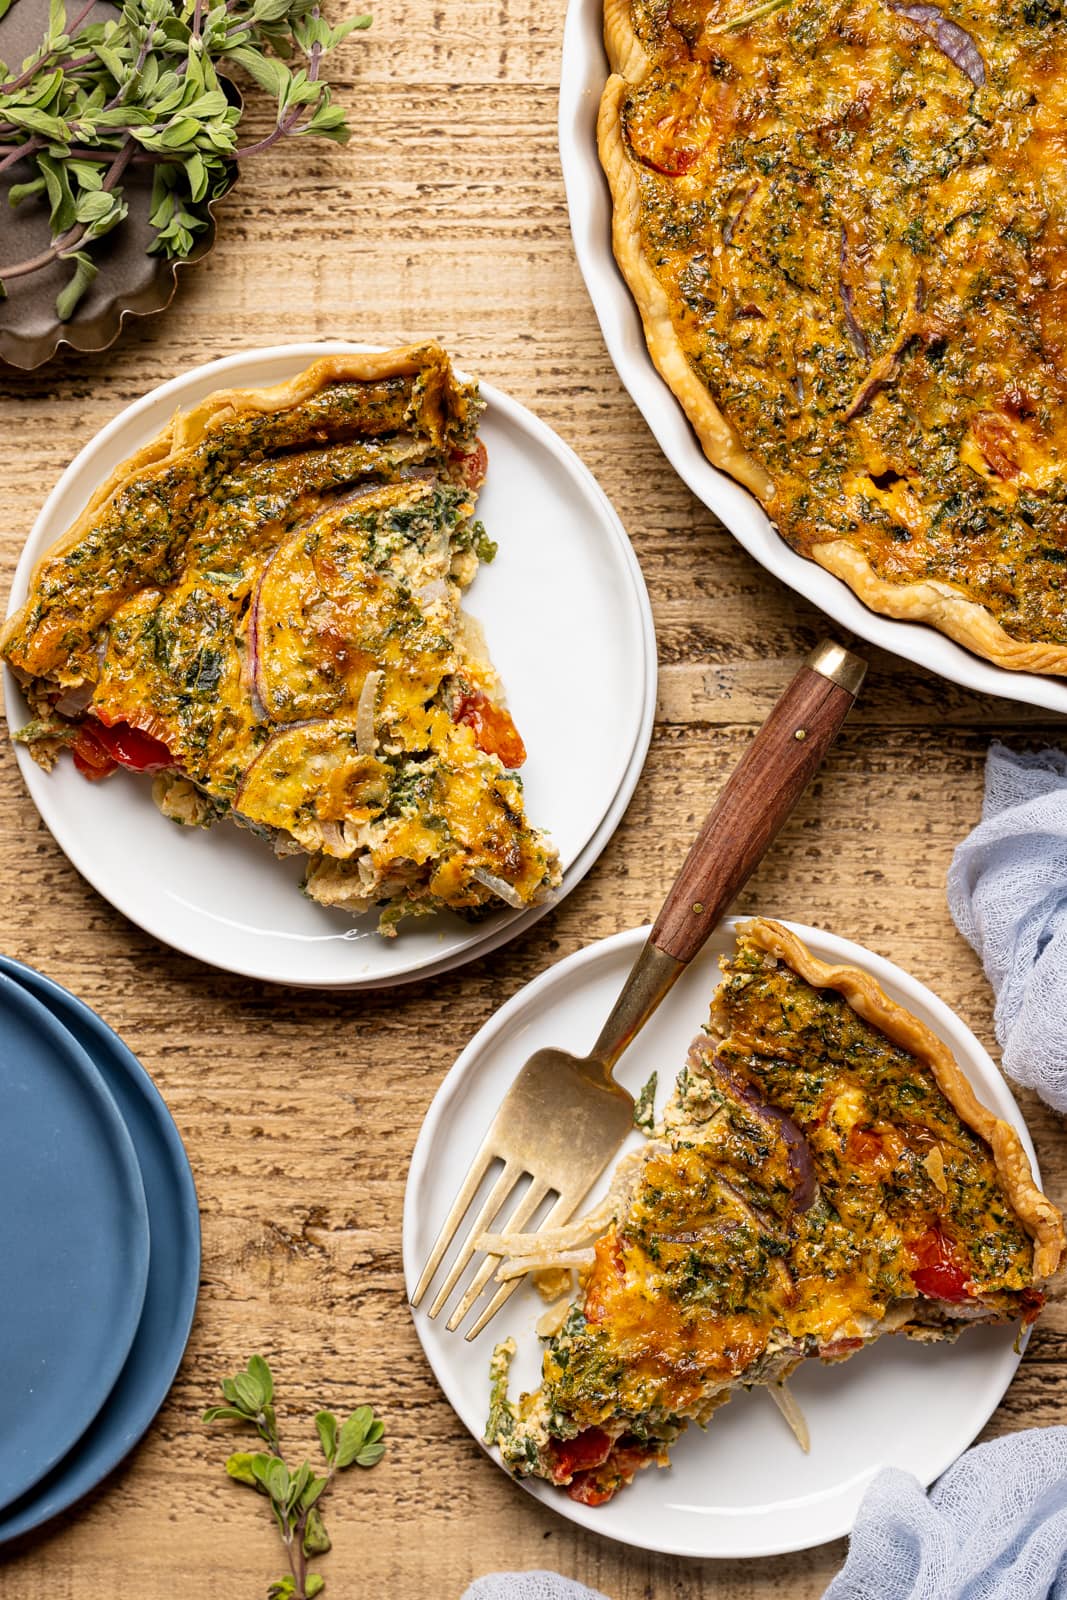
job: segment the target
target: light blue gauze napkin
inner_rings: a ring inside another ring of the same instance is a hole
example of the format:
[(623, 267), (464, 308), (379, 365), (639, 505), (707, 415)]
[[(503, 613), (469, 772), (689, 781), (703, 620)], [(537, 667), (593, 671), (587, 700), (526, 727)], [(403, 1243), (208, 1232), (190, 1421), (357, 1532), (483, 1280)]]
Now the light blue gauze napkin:
[(603, 1594), (553, 1572), (545, 1570), (532, 1570), (523, 1572), (503, 1572), (490, 1574), (475, 1581), (464, 1593), (462, 1600), (608, 1600)]
[(847, 1562), (826, 1592), (823, 1600), (1067, 1600), (1067, 1426), (1024, 1431), (972, 1448), (949, 1469), (926, 1495), (913, 1475), (896, 1469), (884, 1469), (866, 1492), (851, 1539)]
[(1020, 755), (995, 742), (988, 753), (982, 821), (956, 850), (948, 876), (948, 905), (958, 928), (979, 955), (996, 996), (995, 1029), (1006, 1074), (1034, 1090), (1060, 1112), (1067, 1112), (1067, 855), (1067, 755), (1055, 749)]

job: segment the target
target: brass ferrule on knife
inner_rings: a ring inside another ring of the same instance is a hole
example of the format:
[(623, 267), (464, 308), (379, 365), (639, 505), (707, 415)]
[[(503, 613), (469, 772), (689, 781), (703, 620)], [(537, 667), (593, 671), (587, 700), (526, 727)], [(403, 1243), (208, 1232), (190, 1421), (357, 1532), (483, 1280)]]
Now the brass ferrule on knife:
[(823, 640), (806, 658), (804, 665), (840, 686), (854, 698), (858, 695), (867, 671), (867, 664), (863, 659), (831, 640)]

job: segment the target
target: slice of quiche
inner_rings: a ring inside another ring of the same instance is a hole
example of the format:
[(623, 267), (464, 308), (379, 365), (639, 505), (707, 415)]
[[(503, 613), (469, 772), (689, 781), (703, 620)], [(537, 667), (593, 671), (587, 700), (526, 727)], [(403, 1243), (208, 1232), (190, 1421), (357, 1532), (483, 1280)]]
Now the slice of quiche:
[[(515, 1473), (545, 1477), (588, 1505), (606, 1501), (644, 1465), (667, 1465), (669, 1446), (690, 1419), (703, 1424), (739, 1385), (779, 1385), (805, 1357), (842, 1361), (891, 1331), (924, 1341), (953, 1339), (968, 1325), (1033, 1321), (1044, 1302), (1042, 1286), (1059, 1265), (1065, 1242), (1061, 1215), (1038, 1190), (1017, 1132), (981, 1105), (945, 1045), (858, 969), (826, 966), (781, 924), (760, 920), (743, 927), (713, 1002), (709, 1028), (694, 1044), (659, 1128), (588, 1224), (598, 1235), (587, 1257), (583, 1290), (544, 1352), (542, 1387), (513, 1404), (505, 1396), (511, 1341), (496, 1350), (489, 1438)], [(536, 1235), (496, 1241), (512, 1252), (502, 1271), (576, 1263), (582, 1224), (549, 1239)]]
[(487, 461), (476, 430), (482, 406), (476, 385), (457, 381), (444, 350), (428, 344), (384, 353), (328, 356), (283, 386), (213, 393), (116, 470), (34, 572), (27, 601), (0, 633), (0, 651), (25, 687), (33, 718), (16, 736), (47, 767), (67, 745), (84, 776), (99, 779), (120, 766), (155, 774), (156, 803), (177, 822), (205, 825), (225, 816), (267, 838), (278, 853), (307, 855), (306, 891), (314, 900), (358, 913), (378, 906), (386, 934), (407, 913), (532, 905), (559, 881), (558, 857), (546, 837), (526, 823), (518, 769), (526, 756), (477, 626), (461, 609), (461, 592), (495, 550), (473, 510)]

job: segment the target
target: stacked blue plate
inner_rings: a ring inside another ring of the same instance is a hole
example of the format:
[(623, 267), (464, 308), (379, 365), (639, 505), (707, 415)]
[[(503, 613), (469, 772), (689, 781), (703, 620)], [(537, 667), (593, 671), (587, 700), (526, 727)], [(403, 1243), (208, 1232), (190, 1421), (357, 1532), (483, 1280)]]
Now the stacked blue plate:
[(0, 1323), (0, 1370), (4, 1375), (3, 1423), (0, 1427), (0, 1544), (43, 1524), (97, 1486), (137, 1444), (165, 1398), (187, 1343), (197, 1296), (200, 1260), (199, 1215), (191, 1169), (177, 1129), (148, 1074), (120, 1039), (85, 1005), (39, 972), (0, 956), (0, 1277), (7, 1305)]

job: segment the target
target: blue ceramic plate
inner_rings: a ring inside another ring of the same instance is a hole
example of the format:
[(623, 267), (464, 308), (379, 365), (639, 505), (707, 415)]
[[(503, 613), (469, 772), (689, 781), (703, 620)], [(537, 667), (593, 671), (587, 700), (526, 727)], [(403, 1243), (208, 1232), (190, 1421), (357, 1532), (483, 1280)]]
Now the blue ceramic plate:
[(132, 1053), (93, 1011), (49, 979), (11, 959), (0, 956), (0, 975), (14, 980), (39, 1001), (92, 1058), (124, 1118), (140, 1164), (151, 1232), (151, 1252), (143, 1313), (127, 1359), (105, 1405), (77, 1445), (32, 1491), (0, 1513), (0, 1544), (34, 1528), (66, 1509), (97, 1486), (135, 1446), (149, 1425), (168, 1392), (187, 1343), (198, 1291), (200, 1260), (199, 1216), (193, 1177), (180, 1136), (154, 1084)]
[(111, 1096), (88, 1055), (51, 1013), (11, 978), (0, 974), (0, 1269), (6, 1314), (0, 1319), (0, 1369), (3, 1391), (0, 1431), (0, 1508), (6, 1507), (47, 1473), (85, 1430), (108, 1397), (130, 1350), (143, 1310), (150, 1254), (148, 1217), (140, 1170), (129, 1134)]

